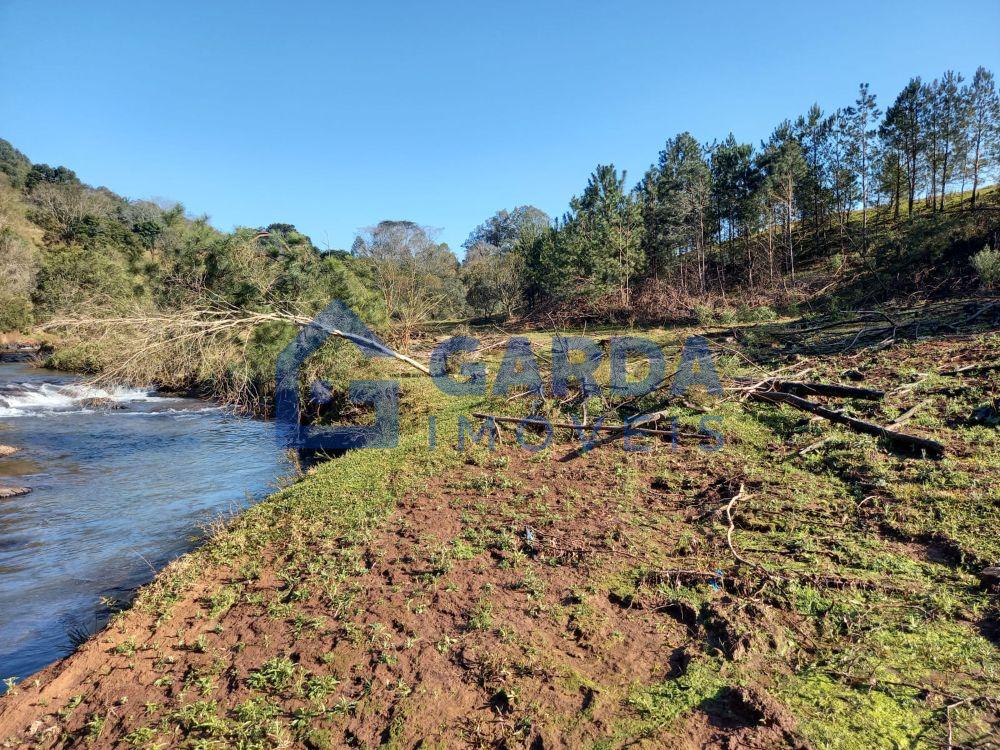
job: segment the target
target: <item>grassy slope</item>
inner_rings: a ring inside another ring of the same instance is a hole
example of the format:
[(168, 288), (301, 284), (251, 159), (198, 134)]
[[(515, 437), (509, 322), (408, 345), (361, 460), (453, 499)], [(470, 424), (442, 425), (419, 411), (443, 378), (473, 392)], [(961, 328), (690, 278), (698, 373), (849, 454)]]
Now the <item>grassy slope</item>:
[[(944, 706), (960, 698), (997, 695), (1000, 681), (996, 602), (979, 588), (974, 572), (1000, 555), (998, 430), (969, 423), (969, 412), (997, 392), (997, 372), (918, 379), (951, 360), (992, 362), (1000, 358), (1000, 335), (983, 335), (814, 360), (812, 376), (835, 381), (846, 366), (863, 370), (868, 385), (893, 391), (883, 404), (852, 403), (854, 412), (884, 421), (921, 402), (910, 428), (947, 441), (949, 455), (938, 463), (888, 454), (874, 440), (802, 420), (799, 413), (729, 401), (705, 406), (722, 417), (727, 448), (710, 455), (685, 442), (677, 451), (625, 452), (615, 443), (577, 457), (565, 442), (532, 456), (509, 445), (493, 455), (480, 446), (465, 456), (454, 451), (454, 417), (475, 404), (443, 399), (418, 380), (406, 379), (406, 413), (439, 413), (439, 450), (431, 452), (414, 422), (399, 449), (355, 453), (327, 464), (237, 519), (203, 547), (170, 567), (115, 621), (71, 659), (42, 673), (0, 702), (0, 738), (9, 744), (241, 747), (442, 746), (620, 747), (633, 740), (645, 745), (852, 748), (941, 746), (946, 730)], [(976, 746), (997, 731), (996, 716), (981, 702), (951, 711), (956, 740)], [(733, 550), (727, 542), (724, 507), (742, 482), (748, 493), (734, 507)], [(753, 374), (742, 355), (719, 358), (727, 374)], [(802, 458), (793, 451), (830, 433), (835, 440)], [(722, 584), (665, 571), (722, 571)], [(701, 411), (695, 404), (675, 408), (684, 423), (696, 425)], [(855, 582), (834, 588), (830, 575)]]
[(852, 212), (843, 233), (835, 225), (825, 230), (822, 242), (816, 243), (808, 229), (803, 228), (797, 242), (809, 249), (796, 260), (799, 267), (798, 281), (808, 288), (822, 291), (815, 303), (820, 307), (855, 309), (878, 302), (903, 301), (912, 297), (942, 297), (972, 292), (977, 286), (970, 260), (986, 243), (996, 246), (1000, 239), (1000, 188), (988, 185), (979, 192), (976, 212), (967, 212), (969, 193), (946, 195), (945, 212), (933, 212), (921, 202), (917, 202), (912, 218), (903, 213), (898, 221), (893, 218), (891, 208), (869, 210), (869, 253), (861, 253), (861, 210)]

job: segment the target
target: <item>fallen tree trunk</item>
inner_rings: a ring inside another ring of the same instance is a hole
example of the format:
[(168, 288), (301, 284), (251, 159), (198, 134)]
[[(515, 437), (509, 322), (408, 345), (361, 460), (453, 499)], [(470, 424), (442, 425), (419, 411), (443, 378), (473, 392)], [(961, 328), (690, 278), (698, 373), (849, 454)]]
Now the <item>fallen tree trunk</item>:
[(945, 446), (937, 441), (896, 431), (880, 425), (855, 418), (791, 394), (773, 391), (756, 391), (750, 394), (753, 400), (776, 404), (787, 404), (799, 410), (817, 415), (835, 423), (844, 425), (857, 432), (881, 438), (893, 444), (904, 447), (917, 454), (925, 453), (929, 456), (938, 457), (944, 454)]
[[(911, 596), (920, 592), (910, 588), (899, 586), (879, 580), (848, 577), (816, 573), (797, 573), (791, 574), (773, 572), (751, 563), (751, 566), (761, 570), (764, 577), (776, 582), (805, 584), (818, 587), (838, 589), (855, 589)], [(646, 584), (712, 582), (737, 581), (740, 577), (737, 571), (707, 571), (684, 569), (665, 569), (649, 571), (643, 574), (640, 580)]]
[(985, 372), (1000, 368), (1000, 362), (994, 362), (992, 363), (975, 363), (956, 368), (939, 371), (939, 374), (945, 376), (956, 376), (961, 374)]
[[(619, 433), (627, 430), (629, 434), (652, 435), (672, 437), (695, 437), (703, 439), (712, 436), (707, 433), (692, 433), (662, 429), (646, 428), (630, 425), (620, 425), (616, 424), (608, 425), (593, 423), (553, 422), (537, 417), (511, 417), (477, 412), (473, 412), (471, 416), (478, 419), (491, 420), (496, 423), (507, 424), (520, 424), (536, 427), (549, 427), (556, 429), (589, 430), (587, 431)], [(647, 422), (653, 420), (643, 420)]]
[(796, 395), (816, 395), (873, 400), (882, 400), (885, 395), (883, 391), (878, 390), (838, 384), (812, 383), (793, 381), (773, 381), (771, 384), (775, 390)]
[(797, 395), (814, 395), (871, 400), (882, 400), (885, 395), (884, 391), (840, 384), (817, 383), (771, 379), (760, 381), (753, 381), (747, 378), (738, 378), (737, 382), (752, 384), (756, 386), (754, 390), (769, 390)]
[[(900, 426), (906, 422), (921, 408), (931, 403), (931, 399), (926, 399), (906, 411), (891, 421), (887, 426), (890, 428)], [(800, 456), (804, 455), (826, 444), (833, 439), (833, 436), (829, 436), (815, 442), (796, 452)]]

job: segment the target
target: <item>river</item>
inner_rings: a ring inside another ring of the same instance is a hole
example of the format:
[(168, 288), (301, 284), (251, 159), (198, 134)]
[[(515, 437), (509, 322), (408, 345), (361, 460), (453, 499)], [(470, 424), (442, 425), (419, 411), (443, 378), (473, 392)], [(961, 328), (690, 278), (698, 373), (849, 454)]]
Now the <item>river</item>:
[[(196, 399), (170, 397), (136, 389), (99, 389), (83, 383), (80, 378), (19, 363), (0, 364), (0, 444), (21, 448), (20, 453), (0, 459), (0, 485), (31, 487), (31, 494), (0, 500), (0, 678), (15, 676), (20, 680), (73, 651), (75, 640), (100, 628), (117, 605), (128, 601), (133, 591), (167, 563), (193, 547), (207, 523), (269, 493), (289, 468), (285, 454), (278, 448), (272, 423), (239, 418), (222, 408)], [(109, 399), (118, 409), (92, 403), (91, 398)]]

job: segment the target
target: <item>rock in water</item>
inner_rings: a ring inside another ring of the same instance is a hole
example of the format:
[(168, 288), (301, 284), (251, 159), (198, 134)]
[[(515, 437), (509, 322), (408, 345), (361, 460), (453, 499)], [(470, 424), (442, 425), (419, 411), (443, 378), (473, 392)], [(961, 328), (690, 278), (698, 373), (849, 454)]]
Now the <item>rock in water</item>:
[(31, 492), (31, 488), (21, 487), (10, 487), (0, 486), (0, 499), (6, 499), (25, 495)]
[(0, 457), (4, 457), (12, 455), (20, 451), (20, 449), (15, 447), (6, 445), (0, 444)]
[(122, 404), (110, 398), (102, 397), (90, 397), (82, 399), (80, 403), (84, 408), (91, 409), (119, 410), (125, 408)]

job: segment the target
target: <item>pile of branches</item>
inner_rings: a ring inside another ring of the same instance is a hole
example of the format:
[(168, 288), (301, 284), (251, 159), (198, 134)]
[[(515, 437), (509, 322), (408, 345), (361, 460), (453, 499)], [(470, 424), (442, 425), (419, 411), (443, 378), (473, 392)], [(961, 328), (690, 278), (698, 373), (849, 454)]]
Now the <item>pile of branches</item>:
[(986, 326), (1000, 326), (1000, 297), (932, 303), (917, 307), (854, 311), (848, 315), (811, 322), (807, 325), (776, 327), (767, 332), (783, 343), (786, 352), (820, 355), (838, 354), (860, 348), (883, 348), (903, 340), (913, 340), (932, 336), (965, 334)]

